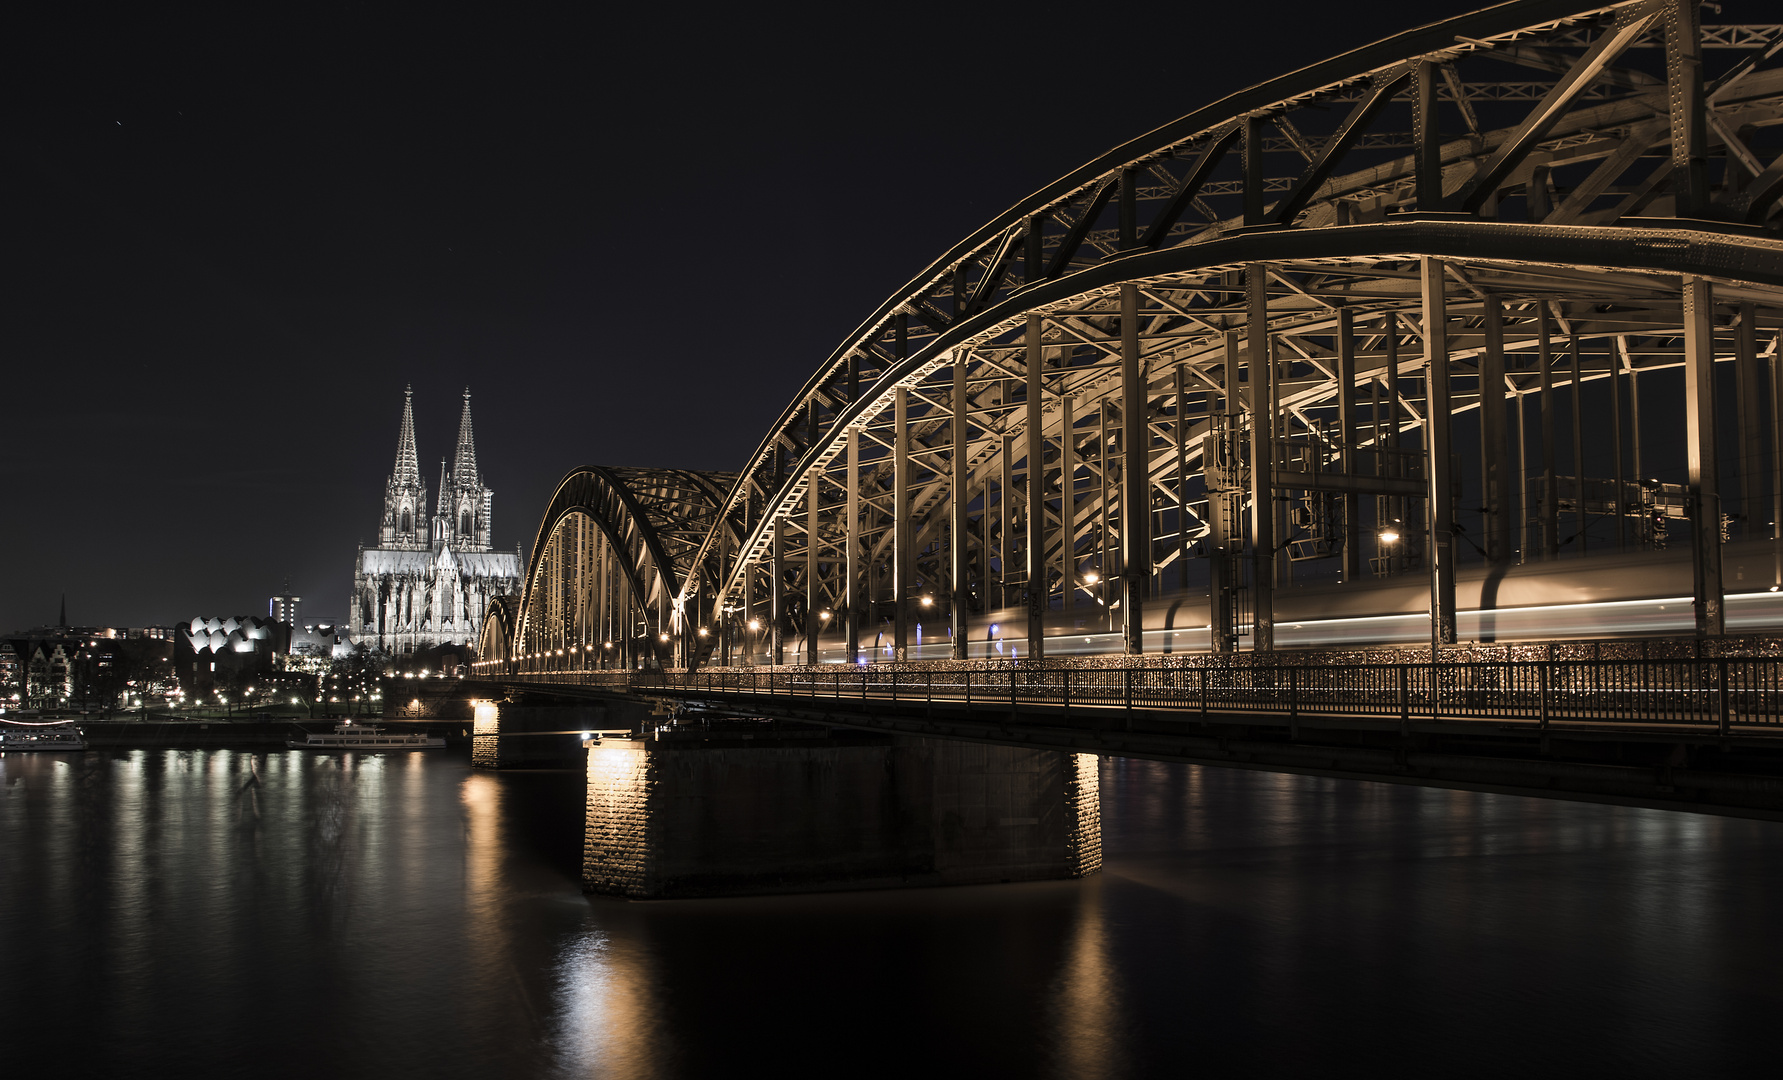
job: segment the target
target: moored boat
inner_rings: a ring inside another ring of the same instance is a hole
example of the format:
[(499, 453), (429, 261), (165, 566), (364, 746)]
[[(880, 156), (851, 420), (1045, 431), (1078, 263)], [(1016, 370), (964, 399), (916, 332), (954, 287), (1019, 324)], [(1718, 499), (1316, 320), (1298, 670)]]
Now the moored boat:
[(366, 751), (393, 751), (443, 748), (446, 744), (444, 738), (422, 734), (388, 734), (378, 724), (355, 724), (350, 720), (336, 725), (330, 734), (306, 733), (303, 739), (287, 739), (287, 747), (294, 749), (337, 751), (351, 750)]
[(83, 734), (73, 723), (56, 721), (46, 722), (25, 722), (0, 719), (0, 752), (33, 751), (65, 751), (84, 750), (88, 747)]

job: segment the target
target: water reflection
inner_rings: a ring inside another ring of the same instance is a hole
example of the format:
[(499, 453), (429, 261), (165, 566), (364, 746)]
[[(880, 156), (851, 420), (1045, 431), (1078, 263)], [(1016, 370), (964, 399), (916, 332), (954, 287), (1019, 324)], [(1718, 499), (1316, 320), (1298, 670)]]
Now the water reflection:
[(549, 1037), (555, 1066), (565, 1074), (622, 1078), (639, 1078), (663, 1075), (675, 1059), (660, 1028), (661, 1012), (648, 938), (636, 921), (610, 911), (602, 913), (616, 923), (630, 923), (631, 932), (617, 936), (607, 928), (590, 927), (569, 940), (558, 954), (554, 968), (556, 1015)]
[(1101, 879), (1091, 879), (1081, 890), (1074, 923), (1061, 972), (1050, 995), (1052, 1037), (1056, 1042), (1052, 1072), (1063, 1077), (1115, 1077), (1127, 1075), (1129, 1066), (1120, 977), (1109, 955)]
[(473, 773), (462, 756), (140, 751), (0, 757), (0, 1006), (11, 1027), (13, 1055), (47, 1046), (64, 1072), (279, 1076), (710, 1076), (771, 1068), (782, 1074), (1100, 1076), (1334, 1071), (1338, 1062), (1466, 1075), (1551, 1071), (1734, 1074), (1767, 1068), (1769, 1022), (1783, 1002), (1772, 973), (1783, 947), (1773, 899), (1783, 887), (1783, 829), (1769, 823), (1117, 760), (1102, 763), (1105, 875), (1083, 882), (646, 904), (588, 899), (579, 893), (581, 777), (573, 772)]

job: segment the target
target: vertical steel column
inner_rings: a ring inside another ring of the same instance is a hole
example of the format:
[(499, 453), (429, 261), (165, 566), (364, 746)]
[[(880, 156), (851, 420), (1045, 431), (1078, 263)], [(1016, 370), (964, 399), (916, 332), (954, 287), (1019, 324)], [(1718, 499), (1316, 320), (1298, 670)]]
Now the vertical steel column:
[[(1117, 554), (1110, 551), (1111, 517), (1110, 466), (1108, 415), (1108, 403), (1103, 400), (1098, 403), (1098, 420), (1096, 457), (1099, 482), (1098, 531), (1097, 557), (1099, 580), (1098, 595), (1105, 598), (1109, 589), (1114, 587), (1109, 579), (1117, 572)], [(1113, 612), (1111, 607), (1103, 604), (1104, 630), (1113, 630)]]
[(594, 567), (596, 593), (594, 610), (596, 644), (601, 668), (607, 668), (610, 650), (606, 646), (611, 640), (609, 582), (609, 544), (603, 533), (597, 534)]
[(1707, 174), (1707, 129), (1698, 7), (1699, 0), (1668, 0), (1665, 22), (1666, 73), (1669, 99), (1672, 166), (1671, 189), (1676, 199), (1676, 214), (1681, 218), (1705, 217), (1710, 193)]
[[(736, 553), (742, 568), (741, 620), (743, 637), (742, 642), (743, 660), (746, 665), (753, 666), (758, 662), (756, 631), (749, 626), (757, 617), (754, 609), (756, 566), (752, 561), (753, 553), (747, 546)], [(743, 505), (743, 536), (748, 537), (753, 529), (754, 513), (754, 495), (746, 492)]]
[(1123, 432), (1122, 441), (1122, 622), (1125, 651), (1129, 656), (1143, 653), (1143, 606), (1149, 590), (1152, 569), (1149, 459), (1151, 442), (1147, 412), (1149, 401), (1146, 382), (1146, 368), (1139, 354), (1138, 317), (1138, 287), (1134, 283), (1120, 286), (1122, 353), (1121, 380)]
[(956, 353), (952, 367), (951, 436), (953, 444), (951, 464), (949, 540), (950, 544), (951, 610), (950, 621), (952, 636), (951, 653), (953, 660), (967, 659), (970, 602), (969, 577), (969, 465), (970, 443), (967, 424), (968, 409), (966, 383), (966, 362), (964, 354)]
[(1076, 481), (1077, 459), (1075, 437), (1074, 401), (1061, 374), (1061, 477), (1060, 540), (1062, 583), (1062, 608), (1068, 612), (1073, 608), (1078, 584), (1078, 570), (1075, 551), (1076, 537), (1075, 533)]
[(911, 580), (911, 539), (909, 518), (908, 393), (906, 388), (897, 386), (894, 390), (893, 500), (892, 515), (893, 540), (892, 593), (894, 619), (893, 634), (893, 659), (900, 661), (906, 660), (908, 643), (907, 593)]
[(1630, 412), (1630, 442), (1632, 470), (1636, 483), (1640, 483), (1643, 475), (1641, 449), (1641, 410), (1638, 377), (1639, 372), (1630, 363), (1629, 368)]
[(1769, 369), (1771, 382), (1770, 415), (1772, 441), (1771, 454), (1772, 508), (1771, 536), (1773, 544), (1773, 587), (1783, 587), (1783, 331), (1779, 331), (1774, 343)]
[(1451, 468), (1451, 415), (1446, 303), (1443, 262), (1427, 257), (1421, 259), (1422, 320), (1425, 339), (1426, 393), (1430, 535), (1428, 554), (1431, 576), (1432, 647), (1456, 642), (1455, 530)]
[(1358, 440), (1354, 428), (1356, 376), (1354, 318), (1352, 308), (1340, 307), (1337, 312), (1337, 400), (1339, 427), (1339, 443), (1344, 477), (1349, 485), (1343, 495), (1344, 528), (1341, 561), (1341, 580), (1348, 585), (1361, 580), (1360, 498), (1354, 486), (1358, 473), (1356, 466)]
[(1488, 295), (1485, 302), (1484, 325), (1484, 348), (1480, 359), (1482, 523), (1488, 563), (1504, 563), (1510, 558), (1509, 465), (1506, 437), (1506, 388), (1503, 346), (1502, 303), (1496, 295)]
[[(1284, 350), (1279, 335), (1270, 334), (1267, 338), (1268, 348), (1268, 361), (1265, 366), (1267, 391), (1265, 415), (1269, 420), (1268, 444), (1271, 450), (1272, 494), (1276, 491), (1273, 478), (1275, 453), (1287, 443), (1290, 421), (1284, 416), (1281, 404), (1281, 379), (1288, 362), (1282, 359)], [(1289, 515), (1289, 499), (1278, 496), (1272, 502), (1273, 509), (1271, 534), (1275, 541), (1275, 556), (1273, 561), (1272, 595), (1284, 585), (1292, 583), (1292, 561), (1289, 557), (1290, 541), (1293, 529)]]
[(1550, 318), (1546, 300), (1538, 300), (1536, 304), (1538, 328), (1538, 350), (1543, 478), (1542, 486), (1541, 530), (1543, 558), (1550, 560), (1558, 557), (1558, 502), (1554, 421)]
[(1619, 359), (1613, 343), (1605, 357), (1610, 375), (1610, 384), (1612, 441), (1614, 449), (1613, 480), (1615, 492), (1612, 505), (1616, 520), (1617, 544), (1618, 551), (1626, 551), (1624, 456), (1622, 429), (1621, 374)]
[(659, 667), (665, 667), (672, 663), (671, 651), (662, 639), (672, 632), (672, 618), (669, 593), (666, 580), (661, 572), (661, 568), (653, 563), (652, 567), (656, 577), (657, 619), (654, 632), (648, 639), (652, 655)]
[[(1399, 331), (1397, 314), (1389, 311), (1384, 318), (1383, 334), (1386, 374), (1387, 443), (1392, 450), (1398, 451), (1403, 443), (1399, 414), (1402, 392), (1400, 387), (1399, 358)], [(1386, 556), (1388, 572), (1396, 573), (1404, 569), (1410, 526), (1406, 519), (1408, 515), (1408, 501), (1405, 496), (1395, 496), (1389, 499), (1393, 519), (1392, 526), (1399, 536), (1397, 544), (1387, 542)], [(1406, 477), (1406, 464), (1404, 456), (1395, 452), (1389, 456), (1389, 475), (1402, 479)]]
[(772, 582), (770, 594), (770, 640), (771, 664), (784, 665), (785, 579), (785, 515), (775, 515), (771, 525), (771, 562)]
[(1576, 321), (1571, 324), (1569, 335), (1572, 384), (1570, 398), (1572, 417), (1572, 462), (1575, 475), (1575, 517), (1577, 528), (1575, 535), (1579, 543), (1579, 555), (1583, 557), (1587, 554), (1588, 540), (1586, 532), (1588, 521), (1585, 504), (1586, 486), (1586, 473), (1582, 455), (1582, 392), (1583, 388), (1582, 369), (1582, 343)]
[[(1242, 534), (1242, 526), (1230, 513), (1232, 476), (1223, 477), (1225, 489), (1216, 493), (1212, 482), (1208, 482), (1211, 535), (1209, 577), (1211, 649), (1218, 654), (1237, 651), (1237, 591), (1241, 572)], [(1240, 332), (1229, 330), (1224, 333), (1223, 393), (1217, 407), (1224, 414), (1218, 426), (1212, 421), (1216, 403), (1210, 393), (1208, 401), (1209, 429), (1217, 433), (1215, 444), (1224, 448), (1203, 450), (1204, 479), (1213, 458), (1222, 458), (1220, 465), (1236, 470), (1240, 463), (1237, 430), (1241, 407), (1239, 395)]]
[(1724, 632), (1720, 506), (1717, 475), (1713, 386), (1713, 299), (1710, 283), (1704, 278), (1686, 277), (1683, 283), (1683, 330), (1685, 345), (1686, 444), (1694, 578), (1694, 606), (1697, 635), (1720, 637)]
[(721, 666), (730, 667), (734, 663), (733, 620), (730, 612), (725, 610), (727, 597), (723, 587), (728, 578), (730, 567), (729, 547), (730, 533), (725, 527), (725, 519), (722, 510), (715, 527), (719, 530), (717, 581), (721, 584), (715, 600), (715, 618), (719, 635), (719, 647), (721, 655)]
[(1189, 586), (1189, 543), (1187, 534), (1189, 515), (1187, 503), (1187, 433), (1188, 399), (1185, 365), (1179, 363), (1175, 370), (1175, 408), (1174, 439), (1175, 444), (1178, 510), (1177, 528), (1180, 587), (1186, 591)]
[(1518, 478), (1515, 540), (1517, 564), (1521, 564), (1527, 560), (1529, 515), (1528, 510), (1528, 483), (1526, 403), (1524, 393), (1518, 392), (1515, 396), (1515, 411), (1513, 415), (1516, 429), (1517, 469)]
[(1027, 358), (1025, 415), (1026, 433), (1026, 534), (1025, 545), (1028, 603), (1028, 652), (1030, 659), (1039, 660), (1044, 658), (1044, 616), (1049, 604), (1050, 592), (1045, 557), (1044, 528), (1046, 503), (1042, 401), (1042, 369), (1043, 365), (1042, 322), (1039, 315), (1030, 315), (1027, 320), (1026, 333)]
[(1413, 133), (1416, 208), (1423, 211), (1438, 211), (1443, 209), (1443, 183), (1439, 127), (1437, 122), (1435, 74), (1436, 64), (1428, 59), (1416, 64), (1413, 77)]
[(1265, 220), (1265, 179), (1263, 161), (1263, 118), (1255, 114), (1243, 117), (1241, 148), (1243, 200), (1243, 225), (1248, 226), (1263, 224)]
[(806, 585), (804, 611), (804, 660), (806, 664), (815, 664), (818, 658), (820, 629), (823, 621), (819, 615), (820, 598), (818, 548), (819, 524), (819, 493), (821, 468), (814, 466), (809, 474), (806, 498), (807, 518)]
[(859, 530), (861, 510), (859, 430), (850, 426), (846, 434), (847, 474), (845, 547), (843, 599), (846, 664), (859, 663), (859, 615), (861, 603), (859, 558), (860, 552)]
[(1252, 510), (1252, 553), (1253, 651), (1273, 651), (1273, 587), (1275, 566), (1274, 499), (1272, 470), (1274, 421), (1270, 369), (1273, 363), (1268, 338), (1268, 307), (1267, 266), (1261, 263), (1248, 264), (1245, 271), (1247, 302), (1247, 355), (1250, 402), (1252, 416), (1250, 478)]
[(999, 608), (1012, 607), (1011, 563), (1015, 506), (1013, 498), (1013, 462), (1015, 439), (1014, 435), (1004, 434), (1001, 440), (1001, 463), (998, 502), (998, 582)]
[(1742, 535), (1747, 538), (1761, 538), (1762, 500), (1765, 460), (1760, 413), (1763, 397), (1758, 365), (1755, 304), (1743, 303), (1739, 306), (1739, 319), (1736, 329), (1735, 366), (1741, 502)]

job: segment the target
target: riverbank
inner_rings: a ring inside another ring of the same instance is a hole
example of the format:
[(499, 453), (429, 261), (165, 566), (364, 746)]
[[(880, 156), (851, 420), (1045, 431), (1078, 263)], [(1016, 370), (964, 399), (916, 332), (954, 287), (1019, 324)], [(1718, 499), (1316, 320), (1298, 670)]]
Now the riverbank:
[[(180, 720), (162, 721), (81, 721), (77, 723), (91, 749), (241, 749), (286, 748), (286, 740), (306, 734), (330, 732), (335, 721), (289, 720)], [(468, 744), (470, 732), (467, 724), (451, 722), (377, 722), (390, 734), (422, 734), (446, 739), (448, 746)]]

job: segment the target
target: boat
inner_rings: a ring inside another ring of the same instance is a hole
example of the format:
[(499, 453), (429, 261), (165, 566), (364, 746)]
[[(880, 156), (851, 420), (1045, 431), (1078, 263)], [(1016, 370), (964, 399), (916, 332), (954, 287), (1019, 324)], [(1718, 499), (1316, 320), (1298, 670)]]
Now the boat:
[(33, 751), (74, 751), (87, 749), (87, 743), (82, 732), (71, 722), (55, 721), (35, 723), (0, 719), (0, 752)]
[(446, 744), (444, 738), (422, 734), (393, 734), (385, 732), (380, 724), (355, 724), (351, 720), (335, 725), (332, 734), (305, 733), (304, 739), (287, 739), (287, 747), (294, 749), (337, 751), (351, 750), (364, 751), (386, 751), (417, 750), (443, 748)]

